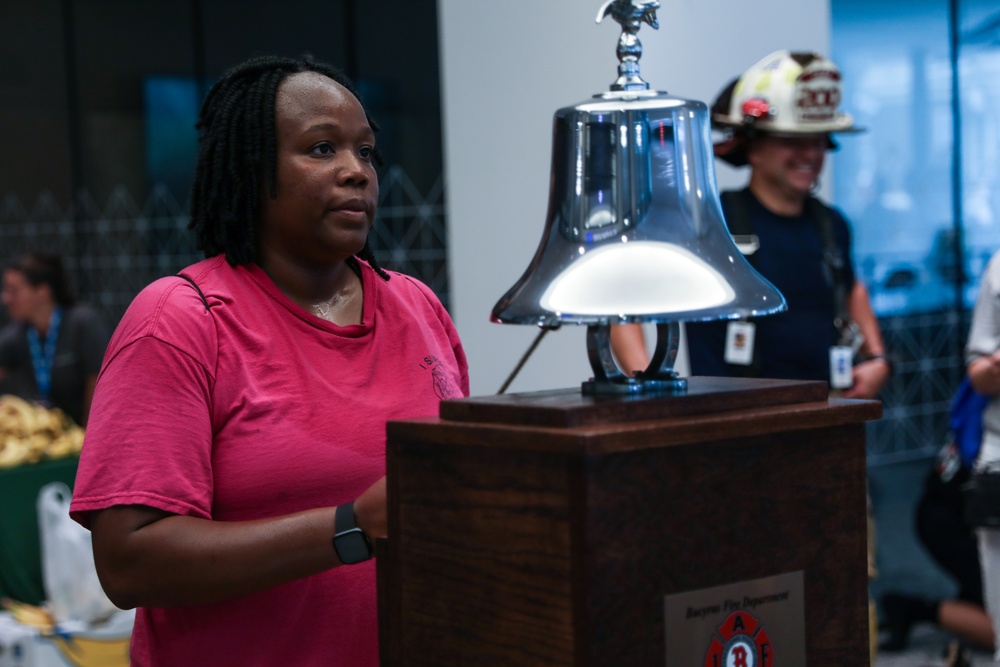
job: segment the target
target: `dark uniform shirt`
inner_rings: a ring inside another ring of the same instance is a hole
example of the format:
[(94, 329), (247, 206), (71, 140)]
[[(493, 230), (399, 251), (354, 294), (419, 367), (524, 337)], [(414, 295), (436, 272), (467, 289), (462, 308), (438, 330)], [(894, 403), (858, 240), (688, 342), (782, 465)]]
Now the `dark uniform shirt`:
[[(748, 259), (760, 274), (772, 283), (785, 297), (788, 307), (786, 312), (750, 320), (755, 324), (754, 364), (747, 366), (727, 363), (724, 359), (727, 322), (686, 323), (686, 332), (691, 374), (703, 376), (750, 376), (772, 378), (830, 381), (829, 348), (839, 342), (840, 335), (835, 325), (835, 301), (833, 283), (824, 267), (824, 242), (818, 223), (804, 214), (793, 217), (780, 216), (768, 211), (752, 194), (743, 200), (748, 202), (748, 218), (752, 232), (759, 238), (760, 248)], [(834, 209), (828, 209), (834, 241), (845, 261), (844, 279), (845, 294), (849, 294), (855, 280), (850, 247), (851, 242), (849, 228), (843, 216)], [(724, 205), (724, 213), (729, 220), (733, 212)]]

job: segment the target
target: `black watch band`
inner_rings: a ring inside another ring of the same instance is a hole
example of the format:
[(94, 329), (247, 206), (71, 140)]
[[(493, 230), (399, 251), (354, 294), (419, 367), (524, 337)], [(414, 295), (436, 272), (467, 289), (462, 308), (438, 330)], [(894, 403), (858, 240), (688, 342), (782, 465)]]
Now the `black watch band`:
[(371, 559), (373, 555), (373, 550), (370, 540), (361, 528), (357, 526), (353, 504), (352, 502), (338, 506), (335, 511), (335, 534), (333, 538), (333, 547), (341, 562), (348, 565), (362, 562)]

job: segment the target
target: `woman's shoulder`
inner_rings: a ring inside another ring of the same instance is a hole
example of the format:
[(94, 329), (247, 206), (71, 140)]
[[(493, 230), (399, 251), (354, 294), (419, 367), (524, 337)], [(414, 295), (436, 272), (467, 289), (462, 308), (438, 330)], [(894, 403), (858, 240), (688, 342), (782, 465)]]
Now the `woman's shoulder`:
[(201, 339), (204, 343), (216, 337), (204, 286), (212, 285), (212, 292), (217, 293), (214, 282), (208, 279), (212, 272), (213, 260), (205, 260), (184, 269), (176, 275), (162, 277), (143, 288), (128, 307), (115, 333), (115, 338), (122, 342), (145, 337), (153, 337), (172, 343)]
[(152, 314), (158, 316), (165, 312), (180, 315), (206, 310), (209, 306), (206, 302), (208, 294), (216, 295), (223, 290), (226, 280), (219, 277), (219, 273), (228, 273), (227, 269), (231, 269), (222, 256), (218, 256), (188, 266), (173, 275), (161, 277), (141, 290), (130, 307), (145, 311), (152, 309)]
[[(436, 293), (426, 284), (417, 278), (400, 272), (388, 270), (385, 272), (391, 277), (387, 282), (376, 277), (379, 291), (388, 294), (390, 299), (403, 300), (413, 305), (421, 305), (429, 307), (435, 310), (445, 310)], [(374, 275), (374, 270), (365, 263), (364, 267)]]
[(413, 292), (431, 300), (438, 301), (437, 297), (433, 290), (426, 284), (416, 277), (407, 274), (391, 271), (387, 273), (394, 278), (396, 287), (402, 290)]

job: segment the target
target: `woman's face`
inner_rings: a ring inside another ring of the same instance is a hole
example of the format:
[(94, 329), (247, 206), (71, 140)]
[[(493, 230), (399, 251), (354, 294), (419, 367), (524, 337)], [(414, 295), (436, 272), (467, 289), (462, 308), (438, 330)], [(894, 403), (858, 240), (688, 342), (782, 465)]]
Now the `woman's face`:
[(24, 322), (30, 321), (34, 315), (50, 304), (52, 300), (50, 288), (44, 284), (37, 286), (31, 285), (23, 273), (14, 269), (8, 269), (3, 272), (2, 291), (0, 291), (0, 299), (13, 320)]
[(272, 198), (265, 187), (260, 226), (261, 253), (263, 262), (272, 257), (299, 264), (322, 266), (340, 263), (363, 248), (374, 218), (378, 201), (378, 181), (372, 161), (375, 139), (361, 104), (347, 89), (319, 73), (306, 72), (289, 76), (280, 84), (276, 97), (277, 174), (276, 197)]

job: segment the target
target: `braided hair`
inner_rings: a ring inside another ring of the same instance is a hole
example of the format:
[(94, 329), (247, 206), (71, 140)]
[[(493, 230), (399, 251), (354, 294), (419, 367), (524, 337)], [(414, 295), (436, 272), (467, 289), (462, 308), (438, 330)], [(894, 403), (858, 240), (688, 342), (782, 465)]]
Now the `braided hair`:
[[(263, 56), (250, 59), (228, 70), (210, 89), (201, 107), (196, 127), (199, 132), (199, 151), (191, 198), (191, 217), (188, 227), (196, 232), (198, 247), (208, 258), (223, 252), (231, 265), (254, 263), (258, 257), (256, 224), (260, 213), (261, 188), (267, 186), (271, 198), (276, 196), (277, 144), (275, 118), (276, 93), (281, 82), (290, 75), (303, 72), (315, 72), (331, 79), (361, 100), (351, 81), (338, 69), (308, 57), (296, 58)], [(362, 250), (348, 261), (356, 273), (360, 271), (355, 257), (366, 260), (381, 278), (388, 280), (389, 276), (378, 264), (367, 241)], [(374, 132), (379, 128), (365, 109), (365, 115)], [(375, 153), (376, 164), (381, 165), (380, 156)]]

